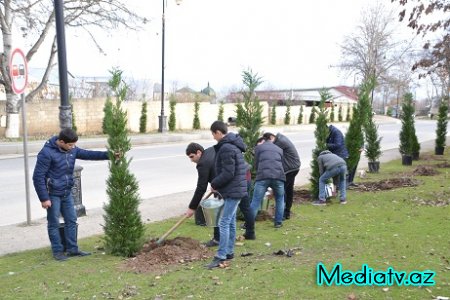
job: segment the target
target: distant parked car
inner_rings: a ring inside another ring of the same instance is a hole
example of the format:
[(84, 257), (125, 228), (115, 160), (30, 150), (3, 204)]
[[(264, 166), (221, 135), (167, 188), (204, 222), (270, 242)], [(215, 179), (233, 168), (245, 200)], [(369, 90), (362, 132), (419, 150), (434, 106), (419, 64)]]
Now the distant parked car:
[(238, 118), (234, 117), (228, 117), (227, 124), (230, 126), (235, 126), (236, 124), (236, 119)]

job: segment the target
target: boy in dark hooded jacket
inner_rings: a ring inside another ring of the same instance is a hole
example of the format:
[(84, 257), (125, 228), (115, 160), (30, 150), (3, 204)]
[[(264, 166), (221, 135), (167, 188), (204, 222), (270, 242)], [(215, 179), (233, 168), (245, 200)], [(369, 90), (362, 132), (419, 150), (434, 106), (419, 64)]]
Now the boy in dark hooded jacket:
[(276, 203), (275, 208), (275, 220), (274, 227), (278, 228), (282, 227), (282, 223), (285, 203), (284, 202), (285, 194), (284, 185), (286, 178), (283, 166), (283, 150), (274, 144), (273, 144), (271, 140), (265, 140), (263, 137), (257, 140), (257, 145), (255, 148), (255, 161), (256, 175), (252, 201), (251, 202), (251, 208), (254, 218), (256, 217), (263, 199), (268, 187), (271, 187), (274, 193)]
[[(75, 211), (72, 193), (72, 188), (74, 184), (73, 175), (75, 163), (76, 159), (91, 160), (108, 160), (108, 151), (91, 151), (82, 149), (75, 146), (78, 139), (77, 134), (71, 129), (63, 129), (59, 134), (59, 136), (55, 136), (48, 140), (38, 155), (36, 164), (33, 175), (33, 180), (34, 186), (42, 207), (47, 210), (48, 233), (54, 258), (60, 261), (66, 260), (71, 256), (83, 256), (90, 255), (90, 253), (79, 250), (77, 243), (76, 230), (76, 226), (77, 216)], [(65, 225), (64, 230), (65, 244), (67, 247), (67, 256), (64, 252), (64, 248), (59, 231), (59, 218), (62, 213)]]
[(218, 250), (212, 262), (206, 266), (209, 269), (217, 267), (227, 259), (234, 259), (234, 245), (236, 233), (236, 216), (237, 208), (241, 199), (247, 195), (246, 165), (243, 154), (247, 148), (243, 140), (238, 134), (232, 133), (228, 133), (227, 126), (223, 121), (215, 121), (210, 127), (213, 137), (218, 142), (214, 147), (216, 151), (215, 167), (216, 175), (211, 182), (211, 187), (213, 192), (217, 192), (224, 198), (224, 206), (222, 211), (222, 215), (219, 221), (220, 238)]
[(282, 161), (285, 174), (286, 177), (284, 187), (285, 192), (284, 195), (285, 206), (283, 219), (290, 219), (291, 215), (291, 209), (293, 201), (295, 178), (299, 172), (301, 164), (300, 158), (297, 150), (295, 146), (287, 137), (280, 133), (275, 135), (269, 132), (263, 133), (263, 139), (272, 141), (276, 146), (281, 148), (283, 152), (283, 161)]

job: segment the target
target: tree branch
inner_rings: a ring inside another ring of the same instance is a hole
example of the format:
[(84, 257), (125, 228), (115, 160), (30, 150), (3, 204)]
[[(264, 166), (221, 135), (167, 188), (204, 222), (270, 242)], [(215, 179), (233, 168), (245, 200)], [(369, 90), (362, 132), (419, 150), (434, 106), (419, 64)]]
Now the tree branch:
[(42, 79), (40, 83), (37, 87), (37, 88), (32, 91), (26, 96), (26, 100), (27, 102), (32, 100), (45, 86), (47, 84), (48, 78), (52, 69), (54, 65), (53, 60), (54, 62), (55, 54), (57, 53), (56, 36), (56, 34), (53, 39), (53, 41), (48, 61), (46, 69)]
[(54, 14), (55, 14), (53, 10), (46, 22), (45, 26), (38, 39), (31, 48), (26, 55), (27, 61), (30, 61), (35, 53), (37, 52), (44, 41), (50, 29), (53, 25)]

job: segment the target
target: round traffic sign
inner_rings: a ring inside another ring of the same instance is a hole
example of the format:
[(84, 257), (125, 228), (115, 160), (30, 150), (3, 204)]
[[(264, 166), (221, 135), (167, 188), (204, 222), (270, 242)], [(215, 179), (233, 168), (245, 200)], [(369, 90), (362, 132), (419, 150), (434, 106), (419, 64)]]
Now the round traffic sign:
[(22, 94), (27, 86), (28, 80), (28, 75), (27, 62), (24, 54), (21, 49), (17, 48), (12, 52), (9, 64), (10, 76), (12, 83), (12, 88), (15, 94)]

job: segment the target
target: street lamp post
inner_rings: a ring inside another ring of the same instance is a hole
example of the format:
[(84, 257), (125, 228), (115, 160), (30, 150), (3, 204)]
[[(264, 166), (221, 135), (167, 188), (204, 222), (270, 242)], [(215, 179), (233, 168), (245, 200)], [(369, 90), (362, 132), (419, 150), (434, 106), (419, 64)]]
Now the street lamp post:
[[(69, 100), (67, 70), (66, 43), (64, 21), (64, 0), (54, 0), (55, 16), (55, 24), (57, 36), (58, 56), (58, 64), (60, 88), (61, 100), (61, 104), (59, 108), (60, 129), (72, 128), (72, 116), (71, 107)], [(75, 183), (72, 189), (72, 193), (74, 198), (74, 204), (77, 217), (85, 216), (86, 212), (85, 207), (82, 202), (81, 179), (81, 173), (82, 167), (75, 165), (74, 172), (74, 177)]]
[(65, 36), (64, 21), (64, 15), (63, 11), (64, 7), (63, 0), (54, 0), (56, 30), (58, 51), (58, 61), (59, 79), (60, 85), (61, 103), (59, 115), (60, 125), (60, 129), (68, 128), (72, 128), (72, 122), (71, 107), (69, 102), (68, 91), (67, 65), (66, 50)]
[(159, 117), (159, 123), (158, 132), (162, 133), (167, 131), (166, 120), (167, 118), (164, 113), (164, 88), (165, 80), (164, 76), (165, 70), (165, 0), (162, 0), (163, 4), (162, 23), (162, 59), (161, 80), (161, 113)]
[[(164, 98), (165, 94), (164, 90), (165, 84), (165, 5), (166, 7), (165, 2), (167, 0), (162, 0), (163, 7), (162, 14), (162, 56), (161, 79), (161, 112), (159, 118), (159, 123), (158, 132), (163, 133), (167, 131), (167, 116), (165, 116), (164, 107)], [(181, 0), (175, 0), (176, 4), (179, 5), (183, 1)]]

